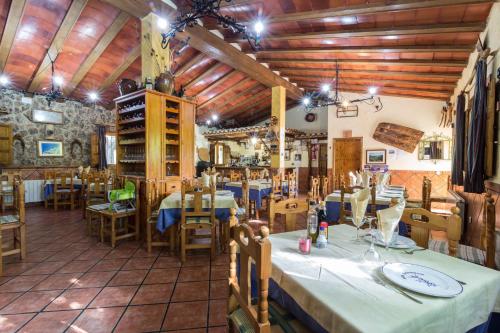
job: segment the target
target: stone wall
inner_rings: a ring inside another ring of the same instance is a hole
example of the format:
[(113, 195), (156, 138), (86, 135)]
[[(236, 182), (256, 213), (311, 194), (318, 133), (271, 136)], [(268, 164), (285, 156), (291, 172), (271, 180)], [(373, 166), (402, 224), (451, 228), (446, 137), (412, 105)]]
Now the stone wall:
[[(44, 96), (24, 97), (23, 93), (10, 90), (0, 90), (0, 123), (6, 123), (12, 125), (14, 138), (20, 137), (24, 143), (25, 148), (23, 153), (21, 140), (14, 139), (14, 156), (12, 166), (69, 166), (88, 165), (90, 161), (90, 135), (96, 132), (96, 124), (115, 124), (115, 113), (96, 105), (86, 105), (76, 101), (52, 102), (50, 108)], [(37, 144), (38, 140), (55, 140), (63, 142), (63, 157), (38, 157)], [(49, 125), (32, 121), (32, 110), (49, 110), (63, 112), (64, 123), (60, 125)], [(79, 144), (73, 144), (73, 158), (71, 151), (71, 145), (78, 140), (81, 144), (81, 150)], [(53, 130), (53, 134), (49, 133)]]

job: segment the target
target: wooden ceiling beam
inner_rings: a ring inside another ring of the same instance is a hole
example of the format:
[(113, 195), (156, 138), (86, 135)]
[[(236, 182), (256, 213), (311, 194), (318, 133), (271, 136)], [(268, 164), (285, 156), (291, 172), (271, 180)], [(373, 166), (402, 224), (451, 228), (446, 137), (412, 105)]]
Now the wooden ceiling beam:
[(199, 110), (206, 107), (206, 106), (214, 103), (220, 99), (232, 93), (233, 91), (234, 90), (239, 88), (243, 86), (249, 81), (251, 80), (251, 79), (247, 77), (223, 92), (204, 102), (199, 105), (198, 106), (198, 110)]
[(221, 63), (218, 62), (212, 66), (207, 70), (199, 76), (195, 78), (185, 85), (184, 89), (187, 91), (200, 82), (207, 79), (219, 70), (225, 67), (225, 65)]
[(205, 54), (201, 53), (199, 53), (193, 58), (184, 64), (175, 71), (175, 76), (178, 77), (182, 76), (184, 74), (200, 62), (206, 57)]
[[(385, 46), (382, 45), (378, 46), (370, 46), (366, 47), (362, 46), (357, 47), (357, 46), (352, 47), (348, 46), (344, 47), (311, 48), (309, 48), (267, 49), (259, 50), (255, 53), (259, 55), (266, 54), (274, 54), (272, 55), (280, 54), (284, 55), (305, 54), (325, 54), (323, 53), (331, 54), (333, 53), (350, 54), (358, 52), (363, 53), (425, 53), (448, 52), (454, 53), (459, 52), (464, 52), (469, 53), (473, 51), (474, 47), (473, 45), (448, 45), (442, 46), (438, 45), (418, 46)], [(250, 48), (248, 51), (244, 50), (248, 53), (253, 52)]]
[(264, 89), (251, 97), (245, 100), (244, 102), (224, 110), (220, 112), (222, 116), (227, 116), (236, 117), (240, 114), (243, 114), (257, 105), (261, 104), (267, 98), (271, 96), (271, 89)]
[[(263, 88), (261, 84), (257, 82), (256, 82), (248, 88), (233, 96), (231, 96), (233, 101), (237, 100), (243, 96), (247, 95), (255, 90), (256, 88), (261, 87), (261, 89), (256, 93), (258, 93), (266, 88)], [(205, 115), (207, 113), (211, 111), (208, 109), (203, 110), (197, 109), (199, 110), (198, 114), (201, 116)], [(224, 105), (222, 108), (217, 109), (217, 107), (216, 106), (217, 112), (218, 112), (222, 113), (226, 111), (226, 109), (224, 109)]]
[(12, 0), (10, 6), (7, 18), (5, 24), (3, 32), (1, 36), (0, 47), (0, 72), (3, 72), (9, 56), (11, 51), (12, 46), (24, 12), (26, 1), (24, 0)]
[(376, 3), (365, 3), (361, 5), (341, 7), (334, 7), (327, 9), (276, 15), (267, 20), (267, 24), (292, 22), (308, 20), (322, 20), (320, 19), (348, 16), (364, 15), (385, 12), (389, 12), (420, 9), (459, 5), (464, 5), (486, 3), (493, 2), (490, 0), (395, 0), (391, 1), (383, 1)]
[(90, 52), (85, 60), (74, 75), (70, 82), (65, 89), (65, 96), (70, 96), (99, 58), (104, 52), (111, 43), (127, 22), (130, 18), (130, 15), (125, 12), (121, 12), (104, 34), (99, 41), (92, 51)]
[[(444, 92), (438, 91), (431, 91), (423, 89), (414, 88), (410, 88), (388, 87), (378, 86), (378, 94), (382, 94), (386, 89), (399, 91), (403, 94), (410, 95), (414, 92), (417, 93), (421, 93), (435, 95), (439, 95), (448, 98), (452, 93), (443, 91)], [(361, 91), (367, 94), (367, 86), (361, 85), (354, 85), (342, 84), (339, 89), (343, 92), (347, 92), (352, 90)], [(306, 83), (301, 83), (299, 84), (307, 90), (311, 89), (318, 90), (314, 85), (310, 85)]]
[(231, 69), (231, 70), (215, 81), (207, 86), (202, 91), (198, 92), (197, 96), (201, 96), (204, 95), (211, 90), (221, 85), (231, 78), (231, 77), (237, 73), (238, 72), (233, 69)]
[(110, 87), (114, 82), (116, 82), (119, 77), (141, 56), (141, 45), (139, 44), (129, 53), (121, 65), (112, 72), (106, 79), (99, 88), (100, 91), (103, 91)]
[[(359, 78), (347, 77), (339, 76), (342, 81), (364, 81), (368, 83), (377, 84), (414, 84), (431, 87), (442, 88), (448, 88), (452, 90), (456, 87), (455, 83), (428, 81), (401, 80), (381, 79)], [(312, 75), (304, 76), (289, 75), (289, 79), (294, 82), (298, 81), (307, 82), (311, 82), (319, 84), (323, 83), (332, 82), (332, 87), (334, 84), (335, 78), (330, 76), (328, 81), (325, 77), (320, 77)]]
[(200, 26), (187, 27), (184, 32), (177, 33), (175, 37), (183, 40), (190, 36), (189, 44), (196, 49), (221, 62), (247, 75), (257, 81), (270, 88), (277, 86), (282, 86), (286, 88), (288, 96), (294, 99), (300, 99), (303, 94), (301, 90), (266, 67), (217, 36)]
[(89, 0), (74, 0), (68, 10), (61, 25), (60, 26), (50, 45), (44, 58), (38, 68), (29, 86), (28, 91), (32, 92), (38, 90), (45, 77), (45, 74), (49, 72), (51, 68), (51, 59), (55, 60), (57, 56), (62, 49), (65, 42), (74, 26), (78, 20), (83, 10), (87, 4)]
[(408, 60), (404, 59), (400, 60), (370, 59), (293, 59), (271, 58), (260, 58), (259, 56), (258, 60), (263, 63), (275, 63), (295, 65), (295, 64), (316, 65), (333, 64), (331, 65), (340, 64), (349, 64), (370, 65), (393, 66), (430, 66), (453, 67), (464, 67), (467, 65), (467, 61), (448, 60)]
[[(378, 97), (387, 96), (404, 97), (408, 98), (427, 99), (443, 101), (447, 101), (449, 98), (449, 96), (445, 97), (429, 96), (425, 96), (412, 94), (398, 93), (388, 93), (383, 91), (379, 91), (377, 95)], [(342, 91), (346, 93), (352, 92), (356, 93), (365, 94), (366, 96), (366, 90), (367, 89), (363, 90), (347, 89), (349, 90)]]
[[(364, 69), (341, 69), (339, 71), (342, 77), (342, 73), (357, 74), (388, 76), (405, 75), (409, 77), (428, 78), (440, 78), (457, 80), (461, 77), (461, 73), (433, 72), (429, 72), (395, 71), (364, 70)], [(335, 69), (309, 68), (278, 67), (274, 65), (270, 67), (274, 70), (279, 71), (282, 76), (287, 77), (293, 76), (292, 72), (305, 73), (319, 77), (327, 76), (331, 77), (335, 76)]]
[[(255, 111), (251, 114), (242, 118), (237, 118), (238, 123), (239, 122), (245, 122), (245, 125), (252, 125), (252, 123), (256, 123), (271, 117), (271, 103), (269, 103), (269, 104), (260, 109)], [(300, 104), (297, 101), (293, 100), (287, 100), (286, 105), (286, 109), (287, 111), (296, 106)], [(269, 112), (267, 113), (264, 112), (268, 110)]]
[(140, 18), (144, 17), (152, 12), (165, 15), (171, 13), (175, 11), (175, 9), (167, 3), (161, 0), (147, 0), (149, 1), (141, 0), (102, 0), (108, 3), (123, 11), (128, 13), (133, 16)]
[[(463, 32), (482, 32), (485, 28), (484, 22), (479, 22), (475, 23), (453, 23), (429, 25), (423, 25), (395, 27), (371, 28), (364, 29), (344, 30), (310, 32), (266, 35), (263, 41), (277, 41), (321, 39), (340, 38), (375, 37), (412, 35), (431, 34), (456, 33)], [(240, 36), (225, 39), (229, 42), (242, 42), (246, 40)]]

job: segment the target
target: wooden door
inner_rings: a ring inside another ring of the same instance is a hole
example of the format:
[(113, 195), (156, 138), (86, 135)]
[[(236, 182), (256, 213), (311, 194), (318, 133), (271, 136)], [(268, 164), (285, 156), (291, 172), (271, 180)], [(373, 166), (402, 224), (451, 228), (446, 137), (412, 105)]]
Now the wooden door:
[(319, 170), (318, 171), (319, 176), (327, 176), (327, 163), (328, 151), (327, 144), (323, 143), (319, 145), (318, 165)]
[(0, 165), (6, 166), (11, 164), (13, 156), (12, 137), (12, 127), (7, 124), (0, 124)]
[(362, 167), (362, 146), (363, 148), (362, 138), (343, 138), (333, 139), (333, 179), (336, 189), (339, 185), (338, 183), (340, 175), (344, 175), (345, 179), (347, 179), (349, 171), (360, 170)]

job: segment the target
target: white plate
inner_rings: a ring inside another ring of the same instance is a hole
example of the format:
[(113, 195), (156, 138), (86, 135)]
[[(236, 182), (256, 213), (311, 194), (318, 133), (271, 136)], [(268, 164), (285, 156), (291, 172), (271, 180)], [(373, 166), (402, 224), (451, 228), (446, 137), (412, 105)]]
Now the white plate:
[[(411, 239), (400, 235), (397, 235), (395, 242), (391, 242), (389, 245), (390, 248), (401, 249), (408, 249), (416, 247), (416, 243)], [(377, 245), (385, 247), (385, 245), (383, 241), (379, 231), (375, 229), (375, 239), (374, 244)], [(364, 238), (367, 242), (371, 242), (371, 237), (369, 234), (364, 236)]]
[(382, 267), (382, 272), (385, 277), (392, 282), (404, 288), (421, 294), (438, 297), (450, 298), (462, 293), (463, 287), (460, 283), (448, 275), (428, 267), (414, 264), (404, 263), (388, 263)]

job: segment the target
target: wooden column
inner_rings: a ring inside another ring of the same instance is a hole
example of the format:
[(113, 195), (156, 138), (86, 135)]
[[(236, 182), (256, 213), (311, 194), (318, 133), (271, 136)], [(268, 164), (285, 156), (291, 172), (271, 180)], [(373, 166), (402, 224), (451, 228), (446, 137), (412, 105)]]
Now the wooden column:
[(155, 77), (169, 69), (171, 65), (170, 60), (170, 50), (161, 48), (161, 32), (158, 25), (159, 16), (153, 13), (151, 13), (141, 19), (141, 45), (142, 77), (142, 82), (145, 82), (146, 78), (150, 78), (154, 82)]
[(278, 125), (279, 132), (277, 133), (279, 140), (279, 152), (276, 154), (272, 154), (271, 159), (271, 170), (276, 171), (284, 172), (285, 163), (284, 160), (285, 136), (285, 122), (286, 100), (286, 89), (282, 86), (276, 86), (272, 88), (272, 112), (271, 116), (276, 117), (278, 121), (277, 125)]

